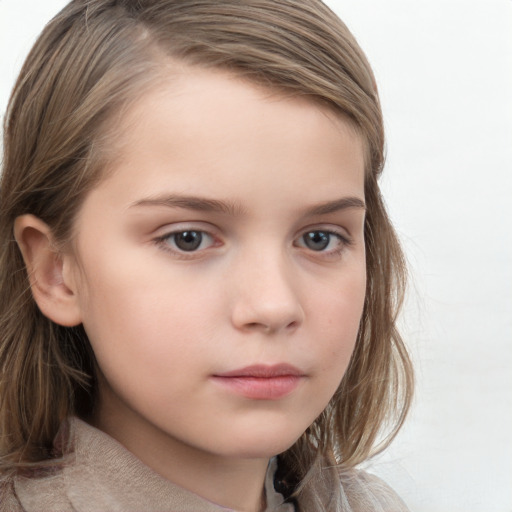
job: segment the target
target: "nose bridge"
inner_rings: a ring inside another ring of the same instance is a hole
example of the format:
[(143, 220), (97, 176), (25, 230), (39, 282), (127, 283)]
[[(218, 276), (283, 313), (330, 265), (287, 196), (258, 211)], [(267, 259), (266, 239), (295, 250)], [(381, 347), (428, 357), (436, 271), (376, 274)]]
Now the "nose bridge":
[(267, 244), (263, 244), (257, 249), (240, 254), (233, 277), (235, 281), (232, 313), (233, 321), (237, 328), (274, 332), (279, 330), (296, 328), (302, 323), (304, 314), (299, 294), (298, 285), (294, 278), (293, 265), (284, 248)]

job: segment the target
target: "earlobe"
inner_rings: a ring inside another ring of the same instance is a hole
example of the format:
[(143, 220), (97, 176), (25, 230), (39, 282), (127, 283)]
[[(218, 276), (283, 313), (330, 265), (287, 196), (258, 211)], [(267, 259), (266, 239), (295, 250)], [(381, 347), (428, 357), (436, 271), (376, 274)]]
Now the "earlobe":
[(56, 323), (65, 326), (74, 326), (81, 323), (81, 314), (75, 287), (69, 276), (69, 272), (65, 272), (64, 266), (70, 263), (70, 256), (61, 254), (55, 247), (53, 235), (48, 225), (33, 215), (27, 214), (16, 218), (14, 226), (15, 237), (22, 254), (26, 267), (33, 296), (39, 308), (44, 315)]

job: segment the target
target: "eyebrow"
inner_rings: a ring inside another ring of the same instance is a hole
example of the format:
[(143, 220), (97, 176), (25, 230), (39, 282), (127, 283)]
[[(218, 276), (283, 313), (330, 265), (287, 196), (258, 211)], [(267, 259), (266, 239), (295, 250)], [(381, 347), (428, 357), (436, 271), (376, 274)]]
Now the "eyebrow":
[(357, 197), (346, 197), (339, 199), (325, 202), (314, 206), (310, 208), (306, 211), (306, 216), (324, 215), (351, 208), (354, 208), (366, 210), (366, 206), (365, 202), (361, 199)]
[[(145, 198), (134, 203), (129, 207), (152, 206), (161, 206), (173, 208), (181, 208), (191, 210), (217, 213), (221, 213), (233, 216), (243, 215), (246, 211), (242, 204), (235, 202), (205, 198), (194, 196), (170, 195), (161, 197)], [(306, 209), (304, 213), (305, 217), (328, 214), (351, 208), (367, 210), (365, 203), (362, 199), (355, 197), (346, 197), (318, 204)]]
[(242, 215), (245, 211), (244, 207), (239, 203), (193, 196), (169, 195), (168, 196), (143, 199), (134, 203), (129, 207), (148, 206), (163, 206), (173, 208), (180, 208), (192, 210), (227, 214), (233, 216)]

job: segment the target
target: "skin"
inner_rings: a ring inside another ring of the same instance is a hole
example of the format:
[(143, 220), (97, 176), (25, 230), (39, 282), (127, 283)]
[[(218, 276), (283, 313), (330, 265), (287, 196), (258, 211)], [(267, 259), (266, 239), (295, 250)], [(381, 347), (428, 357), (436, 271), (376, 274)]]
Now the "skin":
[[(322, 105), (263, 89), (222, 72), (185, 68), (156, 89), (144, 95), (126, 114), (118, 129), (120, 154), (106, 174), (106, 178), (87, 196), (76, 221), (73, 251), (63, 256), (59, 263), (67, 299), (75, 311), (72, 323), (83, 322), (99, 365), (99, 401), (92, 421), (164, 477), (216, 503), (239, 510), (259, 510), (263, 507), (262, 488), (269, 458), (289, 448), (324, 409), (340, 383), (353, 350), (363, 306), (365, 290), (364, 207), (364, 155), (362, 141), (348, 123)], [(255, 364), (275, 365), (290, 364), (301, 371), (293, 390), (279, 399), (253, 399), (220, 385), (214, 376)], [(181, 251), (176, 233), (200, 232), (203, 240), (197, 250)], [(304, 234), (328, 242), (308, 247)], [(26, 247), (38, 226), (26, 227)], [(23, 222), (17, 222), (18, 239), (23, 238)]]

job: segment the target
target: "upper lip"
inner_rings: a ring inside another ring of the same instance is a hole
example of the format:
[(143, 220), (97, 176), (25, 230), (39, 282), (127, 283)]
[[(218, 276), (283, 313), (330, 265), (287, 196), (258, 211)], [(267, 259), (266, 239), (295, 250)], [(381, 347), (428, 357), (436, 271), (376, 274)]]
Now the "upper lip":
[(302, 376), (305, 374), (297, 368), (289, 364), (283, 364), (267, 365), (260, 364), (248, 366), (243, 368), (233, 370), (215, 375), (217, 377), (230, 378), (243, 377), (266, 378), (273, 378), (287, 376)]

